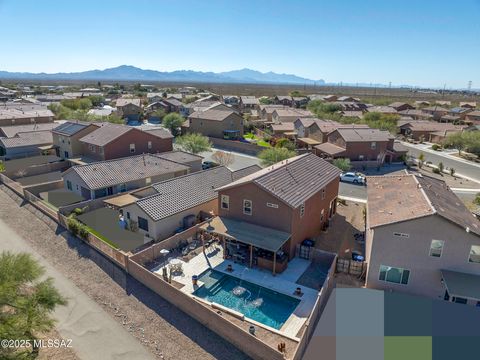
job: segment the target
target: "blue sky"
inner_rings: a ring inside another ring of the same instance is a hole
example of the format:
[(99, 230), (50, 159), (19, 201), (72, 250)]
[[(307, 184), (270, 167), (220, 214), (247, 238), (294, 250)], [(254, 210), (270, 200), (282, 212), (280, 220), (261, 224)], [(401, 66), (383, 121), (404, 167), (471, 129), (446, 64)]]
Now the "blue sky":
[(69, 1), (63, 0), (0, 0), (0, 22), (2, 30), (0, 57), (0, 70), (40, 72), (65, 72), (107, 68), (125, 64), (163, 71), (185, 69), (220, 72), (248, 67), (256, 70), (291, 73), (313, 79), (324, 79), (328, 82), (403, 84), (459, 88), (465, 88), (471, 79), (474, 88), (480, 88), (480, 0), (440, 1), (383, 0), (287, 1), (259, 0), (255, 1), (183, 0), (94, 0)]

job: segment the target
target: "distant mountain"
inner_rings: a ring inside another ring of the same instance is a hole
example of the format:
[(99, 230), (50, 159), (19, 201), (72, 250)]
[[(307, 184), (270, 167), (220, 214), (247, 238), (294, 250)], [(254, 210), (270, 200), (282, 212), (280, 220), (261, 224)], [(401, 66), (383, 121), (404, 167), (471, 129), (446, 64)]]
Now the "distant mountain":
[(279, 74), (271, 72), (264, 73), (249, 69), (245, 69), (219, 73), (194, 71), (188, 70), (181, 70), (170, 72), (162, 72), (154, 70), (146, 70), (132, 66), (126, 65), (100, 70), (93, 70), (81, 72), (63, 73), (37, 73), (0, 71), (0, 79), (37, 80), (91, 80), (114, 81), (147, 81), (180, 82), (206, 82), (229, 83), (253, 83), (276, 84), (302, 84), (313, 85), (314, 83), (321, 85), (325, 83), (323, 80), (313, 80), (304, 78), (290, 74)]

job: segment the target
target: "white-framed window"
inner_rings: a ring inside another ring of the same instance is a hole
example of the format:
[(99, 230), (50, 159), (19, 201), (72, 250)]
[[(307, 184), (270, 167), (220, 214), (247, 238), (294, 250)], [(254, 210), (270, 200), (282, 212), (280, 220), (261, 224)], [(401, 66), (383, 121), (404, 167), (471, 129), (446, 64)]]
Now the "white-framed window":
[(147, 146), (148, 149), (152, 149), (152, 142), (150, 141), (148, 141)]
[(150, 184), (151, 182), (151, 177), (147, 177), (145, 180), (146, 184)]
[(129, 145), (130, 153), (134, 153), (135, 151), (135, 144), (133, 143)]
[(364, 155), (359, 155), (358, 158), (360, 161), (364, 160)]
[(92, 152), (96, 152), (95, 145), (91, 144), (89, 144), (89, 150)]
[(480, 246), (478, 245), (472, 245), (470, 250), (469, 257), (469, 262), (474, 263), (480, 263)]
[(321, 217), (320, 219), (323, 223), (324, 218), (324, 214), (325, 212), (323, 208), (321, 211)]
[(244, 199), (243, 202), (243, 213), (246, 215), (252, 215), (253, 209), (253, 205), (251, 200)]
[(437, 240), (433, 239), (431, 242), (429, 255), (432, 257), (441, 257), (444, 245), (444, 240)]
[(229, 208), (229, 196), (227, 195), (221, 195), (221, 208), (224, 209), (228, 210)]
[(326, 196), (326, 190), (324, 187), (321, 191), (321, 199), (324, 200)]
[(379, 280), (382, 281), (400, 284), (407, 285), (409, 280), (410, 270), (382, 265), (380, 265)]
[(376, 149), (377, 145), (376, 142), (371, 142), (371, 149), (374, 149), (372, 150)]
[(278, 209), (279, 205), (278, 207), (278, 204), (267, 202), (266, 205), (268, 207)]
[(409, 238), (409, 234), (405, 233), (395, 232), (392, 234), (397, 237), (400, 237)]
[(305, 213), (305, 203), (302, 203), (300, 206), (300, 217), (303, 217)]
[(67, 180), (66, 185), (67, 183), (67, 189), (71, 191), (72, 189), (72, 184), (70, 180)]

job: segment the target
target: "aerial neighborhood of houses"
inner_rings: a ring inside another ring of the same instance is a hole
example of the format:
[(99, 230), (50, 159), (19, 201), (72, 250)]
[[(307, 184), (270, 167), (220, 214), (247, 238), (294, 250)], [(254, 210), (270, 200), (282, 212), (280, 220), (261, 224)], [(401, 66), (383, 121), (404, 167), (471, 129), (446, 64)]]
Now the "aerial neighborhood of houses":
[(300, 91), (267, 96), (220, 94), (195, 87), (161, 88), (155, 85), (98, 85), (86, 87), (23, 84), (0, 88), (0, 148), (2, 189), (25, 199), (48, 221), (63, 226), (127, 273), (255, 359), (301, 359), (330, 294), (337, 284), (404, 293), (480, 307), (480, 196), (470, 190), (480, 188), (480, 110), (475, 102), (457, 98), (411, 97), (382, 101), (343, 94), (306, 94)]

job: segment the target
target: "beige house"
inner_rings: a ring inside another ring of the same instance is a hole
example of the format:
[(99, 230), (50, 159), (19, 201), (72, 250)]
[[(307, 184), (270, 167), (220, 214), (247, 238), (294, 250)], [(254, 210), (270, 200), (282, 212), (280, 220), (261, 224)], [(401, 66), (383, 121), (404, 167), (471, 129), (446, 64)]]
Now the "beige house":
[(480, 223), (443, 181), (428, 177), (405, 174), (397, 175), (369, 177), (366, 225), (366, 260), (368, 267), (365, 285), (369, 288), (401, 292), (459, 303), (476, 305), (480, 304)]
[(68, 121), (64, 123), (52, 130), (53, 144), (56, 150), (56, 154), (63, 159), (68, 159), (74, 157), (83, 155), (83, 143), (79, 141), (81, 138), (99, 128), (99, 126), (92, 123)]

